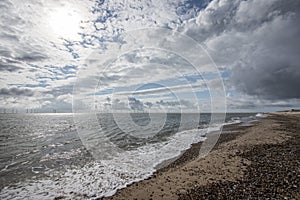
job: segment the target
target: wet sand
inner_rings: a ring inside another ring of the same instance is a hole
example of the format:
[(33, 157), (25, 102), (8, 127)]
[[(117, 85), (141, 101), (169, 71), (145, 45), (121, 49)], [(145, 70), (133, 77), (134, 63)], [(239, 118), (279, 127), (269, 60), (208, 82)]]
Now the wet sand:
[(221, 136), (217, 144), (207, 157), (201, 158), (197, 156), (202, 143), (193, 144), (191, 148), (182, 154), (178, 159), (166, 166), (160, 169), (149, 179), (134, 183), (123, 189), (118, 190), (116, 194), (111, 197), (107, 197), (103, 199), (300, 199), (300, 144), (299, 140), (300, 120), (300, 114), (288, 112), (286, 113), (272, 113), (266, 118), (254, 123), (252, 127), (243, 127), (235, 125), (225, 127), (224, 132)]

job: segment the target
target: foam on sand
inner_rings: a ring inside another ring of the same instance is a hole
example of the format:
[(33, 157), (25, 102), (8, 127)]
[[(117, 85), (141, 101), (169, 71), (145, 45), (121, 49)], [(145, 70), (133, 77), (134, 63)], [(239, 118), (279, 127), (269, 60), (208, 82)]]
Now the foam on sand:
[(122, 152), (117, 156), (110, 160), (106, 160), (87, 163), (84, 167), (75, 169), (69, 169), (63, 174), (57, 174), (54, 172), (48, 172), (49, 178), (45, 178), (37, 181), (28, 181), (19, 183), (13, 187), (5, 187), (0, 194), (1, 199), (49, 199), (61, 196), (73, 199), (83, 198), (92, 199), (97, 197), (108, 196), (114, 194), (116, 190), (125, 187), (129, 184), (146, 178), (152, 175), (155, 171), (155, 166), (167, 160), (180, 155), (182, 151), (188, 149), (192, 143), (203, 141), (207, 129), (193, 129), (179, 132), (172, 136), (166, 141), (158, 143), (148, 144), (134, 150)]

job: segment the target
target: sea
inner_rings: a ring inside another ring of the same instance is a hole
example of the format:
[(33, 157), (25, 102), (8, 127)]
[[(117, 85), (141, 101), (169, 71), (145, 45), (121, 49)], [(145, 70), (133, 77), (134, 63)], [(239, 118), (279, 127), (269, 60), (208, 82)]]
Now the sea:
[[(34, 113), (20, 114), (0, 114), (0, 199), (52, 199), (56, 198), (77, 199), (95, 199), (114, 194), (116, 190), (125, 187), (129, 184), (146, 178), (152, 175), (160, 164), (166, 161), (177, 157), (194, 143), (204, 141), (209, 129), (211, 117), (210, 113), (188, 114), (190, 119), (197, 119), (197, 127), (190, 125), (188, 120), (182, 121), (182, 114), (176, 113), (165, 114), (164, 120), (160, 120), (160, 114), (153, 115), (156, 120), (152, 120), (148, 113), (130, 113), (131, 121), (138, 125), (137, 127), (147, 127), (147, 131), (141, 128), (142, 132), (153, 133), (145, 136), (135, 135), (135, 132), (141, 132), (131, 127), (133, 123), (127, 123), (126, 129), (122, 128), (116, 121), (116, 116), (108, 113), (101, 113), (95, 114), (99, 125), (88, 125), (95, 135), (100, 135), (106, 137), (97, 137), (98, 145), (91, 146), (89, 141), (82, 132), (82, 128), (78, 132), (78, 118), (74, 121), (74, 113)], [(263, 115), (256, 113), (227, 113), (223, 124), (213, 124), (214, 130), (221, 129), (223, 125), (236, 123), (243, 125), (259, 119)], [(119, 114), (117, 118), (129, 122), (128, 115)], [(105, 138), (105, 143), (111, 145), (104, 145), (103, 138)]]

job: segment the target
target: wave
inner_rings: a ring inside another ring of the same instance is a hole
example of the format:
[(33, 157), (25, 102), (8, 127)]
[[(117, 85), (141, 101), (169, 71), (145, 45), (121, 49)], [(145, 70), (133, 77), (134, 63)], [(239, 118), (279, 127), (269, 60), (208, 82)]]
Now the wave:
[[(158, 165), (164, 162), (177, 157), (185, 150), (190, 148), (191, 144), (206, 140), (204, 135), (209, 134), (208, 131), (212, 132), (220, 130), (223, 125), (235, 124), (246, 125), (265, 116), (266, 115), (260, 113), (255, 115), (239, 117), (235, 116), (225, 122), (227, 123), (210, 126), (203, 126), (199, 129), (185, 130), (174, 134), (159, 142), (150, 142), (138, 147), (119, 152), (117, 155), (110, 159), (95, 161), (90, 161), (82, 167), (71, 168), (62, 173), (61, 171), (50, 170), (46, 171), (48, 178), (43, 178), (37, 181), (29, 180), (17, 184), (13, 187), (6, 187), (1, 190), (0, 195), (0, 199), (49, 199), (61, 196), (70, 199), (95, 199), (100, 197), (113, 195), (118, 189), (123, 188), (132, 183), (148, 178), (155, 172)], [(70, 154), (63, 157), (75, 156)]]
[(156, 166), (165, 161), (178, 156), (185, 150), (189, 148), (194, 143), (205, 140), (205, 135), (208, 129), (192, 129), (179, 132), (172, 136), (167, 140), (159, 143), (147, 144), (131, 151), (123, 151), (113, 158), (109, 160), (95, 161), (88, 163), (82, 168), (69, 169), (62, 175), (57, 174), (53, 171), (46, 172), (50, 178), (40, 180), (36, 182), (28, 181), (18, 184), (14, 187), (6, 187), (1, 191), (0, 196), (1, 199), (14, 199), (12, 198), (25, 199), (29, 198), (36, 199), (45, 199), (54, 198), (58, 196), (63, 196), (70, 199), (79, 198), (93, 199), (114, 194), (116, 190), (125, 187), (133, 182), (145, 179), (153, 174)]

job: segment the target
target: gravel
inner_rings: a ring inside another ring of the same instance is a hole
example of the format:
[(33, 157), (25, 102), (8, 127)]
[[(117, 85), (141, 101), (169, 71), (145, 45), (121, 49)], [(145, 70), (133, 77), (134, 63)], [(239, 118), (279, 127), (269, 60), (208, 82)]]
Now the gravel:
[(193, 199), (275, 199), (300, 199), (300, 146), (299, 133), (300, 127), (299, 120), (290, 116), (286, 117), (282, 117), (278, 115), (274, 115), (270, 117), (273, 118), (280, 124), (279, 131), (290, 136), (289, 140), (280, 144), (268, 144), (252, 146), (242, 153), (237, 153), (238, 156), (251, 161), (251, 164), (248, 166), (242, 179), (233, 182), (231, 181), (221, 181), (215, 182), (202, 186), (196, 186), (183, 193), (177, 195), (180, 200)]

